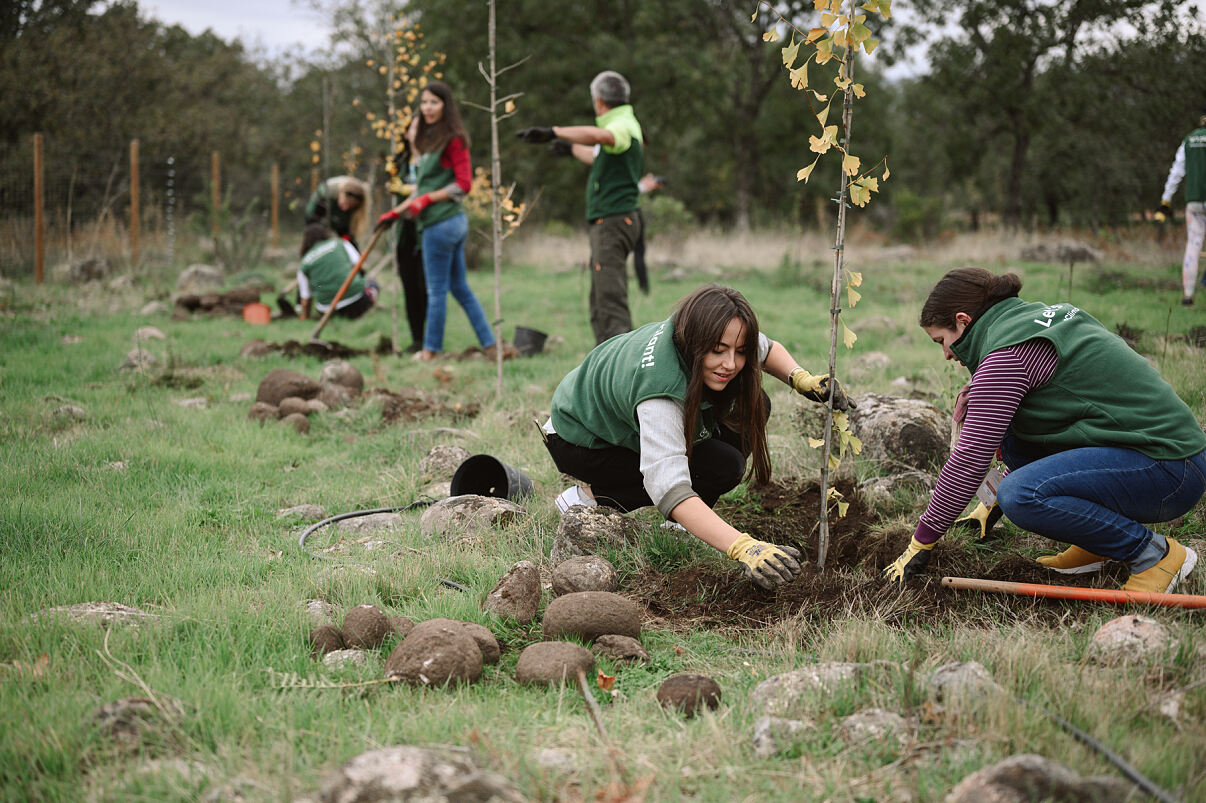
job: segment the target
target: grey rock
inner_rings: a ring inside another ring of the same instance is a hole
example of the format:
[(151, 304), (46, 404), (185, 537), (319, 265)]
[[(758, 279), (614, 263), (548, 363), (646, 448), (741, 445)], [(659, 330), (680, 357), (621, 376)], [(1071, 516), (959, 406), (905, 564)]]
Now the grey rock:
[(1088, 647), (1088, 656), (1096, 662), (1108, 665), (1141, 661), (1162, 656), (1175, 648), (1177, 641), (1167, 627), (1152, 618), (1140, 615), (1123, 615), (1102, 625), (1094, 635)]
[(185, 269), (177, 278), (176, 287), (178, 293), (185, 294), (200, 294), (208, 292), (215, 292), (221, 289), (224, 279), (221, 270), (212, 266), (201, 264), (194, 264)]
[(920, 471), (911, 470), (880, 477), (873, 477), (861, 482), (858, 488), (859, 494), (865, 504), (870, 506), (890, 504), (896, 495), (912, 494), (918, 498), (931, 495), (936, 483), (936, 475)]
[(329, 668), (341, 668), (359, 666), (367, 666), (370, 662), (371, 656), (368, 651), (361, 649), (343, 649), (328, 652), (322, 656), (322, 664)]
[(759, 758), (767, 759), (786, 751), (811, 725), (805, 721), (768, 716), (763, 716), (756, 721), (752, 739), (754, 751)]
[(966, 701), (973, 702), (997, 695), (1004, 691), (994, 680), (986, 668), (977, 661), (947, 663), (937, 668), (927, 679), (927, 689), (931, 697), (940, 702)]
[(598, 637), (591, 648), (598, 656), (624, 662), (635, 662), (646, 663), (650, 661), (649, 654), (637, 639), (630, 636), (615, 634), (605, 634)]
[(159, 365), (161, 360), (152, 353), (142, 348), (136, 348), (127, 353), (124, 361), (119, 367), (119, 372), (135, 372), (144, 373)]
[(554, 595), (560, 596), (565, 594), (586, 591), (616, 591), (619, 586), (618, 573), (613, 565), (603, 557), (592, 555), (584, 555), (571, 558), (557, 565), (552, 574), (552, 588)]
[(265, 402), (254, 402), (248, 412), (248, 419), (253, 420), (257, 420), (262, 423), (266, 421), (274, 421), (280, 418), (280, 411), (276, 406)]
[(843, 738), (850, 743), (859, 743), (890, 740), (899, 744), (907, 734), (908, 727), (905, 719), (894, 712), (877, 708), (865, 708), (843, 719), (839, 725), (839, 730)]
[(571, 774), (577, 772), (582, 766), (582, 762), (577, 752), (568, 749), (558, 748), (540, 748), (532, 751), (529, 756), (530, 763), (543, 770), (560, 774)]
[(328, 361), (322, 366), (319, 376), (319, 382), (324, 385), (330, 383), (341, 385), (349, 390), (354, 394), (360, 393), (363, 389), (365, 384), (363, 376), (357, 368), (344, 360), (337, 359)]
[(850, 360), (846, 368), (846, 372), (850, 380), (856, 381), (869, 378), (891, 366), (893, 360), (885, 352), (874, 351), (859, 355)]
[(618, 547), (636, 542), (645, 525), (612, 509), (600, 506), (592, 507), (574, 506), (562, 516), (550, 552), (550, 562), (555, 566), (573, 557), (598, 554), (610, 547)]
[(325, 509), (321, 506), (313, 504), (302, 504), (283, 509), (277, 511), (277, 519), (300, 519), (312, 522), (316, 522), (326, 518), (327, 516)]
[(206, 409), (208, 406), (208, 399), (205, 397), (191, 397), (174, 400), (174, 404), (187, 409)]
[(1122, 803), (1130, 798), (1131, 786), (1121, 779), (1102, 776), (1084, 778), (1065, 766), (1036, 754), (1022, 754), (1009, 757), (998, 763), (971, 774), (958, 783), (944, 799), (944, 803), (1032, 803), (1037, 800), (1049, 803)]
[(449, 750), (439, 750), (403, 745), (374, 750), (354, 757), (326, 778), (314, 799), (317, 803), (387, 803), (406, 801), (418, 803), (436, 803), (440, 801), (460, 801), (464, 803), (522, 803), (526, 799), (511, 782), (497, 774), (479, 769), (468, 754)]
[(320, 389), (316, 398), (323, 403), (329, 411), (348, 407), (354, 400), (354, 393), (347, 387), (338, 383), (329, 382), (320, 384)]
[(430, 449), (420, 462), (419, 467), (419, 473), (424, 479), (450, 480), (460, 465), (471, 456), (469, 452), (461, 446), (453, 444), (437, 444)]
[(74, 623), (85, 624), (97, 624), (104, 628), (120, 625), (138, 626), (143, 623), (150, 623), (157, 620), (158, 616), (133, 607), (117, 603), (100, 601), (82, 603), (45, 609), (30, 615), (25, 621), (32, 622), (45, 618), (61, 618)]
[(446, 536), (459, 536), (469, 532), (510, 525), (527, 514), (525, 510), (507, 499), (471, 494), (464, 494), (442, 500), (427, 508), (420, 518), (420, 532), (427, 537)]
[(308, 599), (301, 602), (306, 615), (315, 625), (332, 624), (336, 623), (338, 612), (336, 608), (328, 602), (318, 599)]
[(172, 698), (160, 696), (154, 699), (143, 697), (127, 697), (101, 705), (92, 715), (91, 722), (100, 736), (119, 747), (132, 748), (152, 741), (161, 742), (170, 737), (173, 730), (179, 726), (184, 714), (183, 704)]
[(133, 338), (136, 342), (140, 342), (148, 340), (166, 340), (166, 335), (156, 327), (152, 326), (143, 326), (136, 330)]
[(74, 405), (63, 405), (54, 409), (51, 414), (54, 419), (68, 422), (83, 421), (87, 419), (87, 412), (81, 407)]
[(925, 469), (940, 466), (948, 456), (952, 422), (950, 417), (928, 402), (869, 393), (857, 397), (858, 407), (850, 412), (850, 429), (863, 443), (862, 457), (883, 465), (906, 469)]
[(340, 520), (336, 525), (340, 532), (352, 534), (370, 534), (393, 531), (402, 527), (405, 521), (401, 514), (394, 512), (382, 512)]
[(770, 677), (757, 685), (751, 694), (751, 703), (765, 714), (771, 716), (787, 716), (806, 709), (808, 705), (822, 702), (823, 698), (853, 684), (865, 669), (865, 664), (839, 662), (822, 663)]
[(144, 317), (148, 317), (166, 315), (171, 313), (171, 308), (161, 300), (152, 300), (147, 303), (140, 309), (139, 314)]
[(503, 618), (513, 619), (520, 624), (525, 625), (534, 621), (541, 597), (540, 575), (536, 566), (529, 561), (519, 561), (510, 568), (487, 596), (482, 605), (482, 609)]

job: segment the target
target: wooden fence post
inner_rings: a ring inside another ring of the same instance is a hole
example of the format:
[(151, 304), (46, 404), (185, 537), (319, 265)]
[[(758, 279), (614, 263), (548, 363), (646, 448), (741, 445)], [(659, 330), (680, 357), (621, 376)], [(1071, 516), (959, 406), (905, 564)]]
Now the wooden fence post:
[(216, 238), (219, 232), (219, 212), (221, 205), (220, 180), (220, 157), (219, 152), (215, 150), (211, 156), (212, 207), (213, 211), (212, 230), (212, 234)]
[(135, 138), (130, 141), (130, 231), (131, 265), (136, 269), (139, 263), (140, 249), (139, 238), (140, 234), (139, 155), (139, 140)]
[(273, 248), (279, 248), (280, 243), (279, 236), (279, 222), (280, 172), (279, 163), (273, 163), (271, 177), (271, 240)]
[(35, 242), (35, 284), (43, 284), (44, 272), (44, 228), (43, 205), (44, 201), (43, 164), (43, 139), (41, 133), (35, 133), (33, 138), (34, 148), (34, 212)]

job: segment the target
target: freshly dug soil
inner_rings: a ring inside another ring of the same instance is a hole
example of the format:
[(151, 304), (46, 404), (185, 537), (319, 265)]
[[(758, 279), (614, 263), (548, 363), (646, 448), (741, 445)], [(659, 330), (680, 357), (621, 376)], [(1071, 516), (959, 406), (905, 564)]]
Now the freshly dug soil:
[(412, 388), (404, 388), (396, 393), (381, 389), (374, 391), (382, 404), (382, 419), (387, 425), (401, 421), (411, 422), (437, 415), (447, 415), (456, 420), (475, 417), (479, 413), (481, 405), (476, 401), (456, 402), (450, 405), (440, 402), (425, 392)]
[(348, 611), (345, 617), (342, 630), (345, 643), (349, 648), (374, 649), (380, 646), (394, 631), (387, 615), (375, 606), (366, 604), (357, 606)]
[(325, 624), (319, 626), (312, 630), (309, 636), (309, 640), (312, 647), (312, 653), (315, 658), (320, 658), (327, 653), (344, 649), (345, 645), (341, 631), (332, 625)]
[(594, 656), (589, 650), (577, 644), (561, 641), (546, 641), (531, 644), (522, 651), (516, 664), (516, 681), (525, 684), (548, 685), (564, 683), (572, 684), (576, 683), (576, 674), (579, 668), (589, 675), (595, 664)]
[(587, 591), (567, 594), (556, 598), (547, 607), (544, 615), (542, 630), (544, 637), (553, 639), (568, 636), (575, 636), (590, 641), (604, 634), (617, 634), (638, 638), (640, 634), (640, 609), (629, 600), (617, 594), (600, 591)]
[(665, 708), (678, 711), (687, 718), (692, 717), (704, 708), (714, 709), (719, 705), (721, 690), (717, 682), (708, 676), (691, 673), (683, 673), (672, 676), (662, 683), (656, 694), (657, 701)]
[(482, 653), (474, 639), (461, 626), (445, 624), (438, 620), (429, 620), (418, 624), (391, 653), (387, 660), (385, 671), (387, 677), (399, 677), (411, 685), (436, 687), (464, 682), (471, 683), (480, 679), (483, 667)]

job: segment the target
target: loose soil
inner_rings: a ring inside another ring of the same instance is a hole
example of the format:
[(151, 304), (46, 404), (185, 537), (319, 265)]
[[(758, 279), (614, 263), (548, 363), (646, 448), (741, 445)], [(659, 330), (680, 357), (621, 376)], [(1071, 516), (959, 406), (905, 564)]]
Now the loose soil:
[(396, 393), (381, 389), (373, 391), (381, 401), (383, 421), (388, 425), (401, 421), (412, 422), (436, 415), (447, 415), (456, 420), (475, 417), (480, 411), (480, 403), (474, 402), (446, 404), (433, 398), (428, 394), (413, 388), (404, 388)]
[(886, 534), (874, 528), (878, 516), (863, 507), (852, 488), (838, 486), (851, 505), (844, 518), (829, 517), (830, 545), (823, 573), (815, 565), (820, 493), (816, 485), (796, 488), (773, 484), (750, 492), (757, 505), (722, 502), (716, 510), (735, 527), (774, 543), (793, 545), (809, 560), (794, 583), (774, 591), (763, 591), (732, 568), (695, 565), (663, 574), (653, 566), (624, 584), (621, 593), (644, 604), (650, 627), (684, 632), (706, 628), (755, 630), (792, 617), (816, 624), (852, 616), (876, 617), (895, 625), (960, 623), (973, 626), (980, 620), (987, 628), (1020, 621), (1049, 628), (1066, 623), (1070, 613), (1089, 611), (1083, 603), (949, 589), (939, 583), (944, 575), (1058, 585), (1117, 588), (1126, 578), (1125, 566), (1113, 563), (1097, 575), (1066, 576), (1050, 572), (1009, 546), (1012, 536), (998, 524), (999, 537), (987, 546), (974, 545), (969, 537), (952, 530), (936, 545), (926, 574), (909, 582), (904, 589), (881, 579), (880, 572), (900, 555), (907, 543), (908, 533)]

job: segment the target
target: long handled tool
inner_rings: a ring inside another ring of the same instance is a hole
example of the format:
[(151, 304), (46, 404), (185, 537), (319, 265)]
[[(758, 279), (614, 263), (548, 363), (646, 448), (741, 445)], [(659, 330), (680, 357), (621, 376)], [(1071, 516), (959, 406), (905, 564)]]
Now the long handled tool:
[(1206, 596), (1151, 592), (1136, 592), (1132, 591), (998, 581), (947, 576), (942, 578), (941, 584), (950, 588), (1014, 594), (1038, 597), (1119, 603), (1143, 604), (1196, 609), (1206, 609)]
[(310, 336), (310, 343), (320, 342), (318, 336), (334, 312), (338, 303), (342, 299), (355, 276), (359, 273), (378, 239), (387, 231), (388, 227), (384, 226), (376, 230), (365, 249), (332, 300), (327, 310)]

